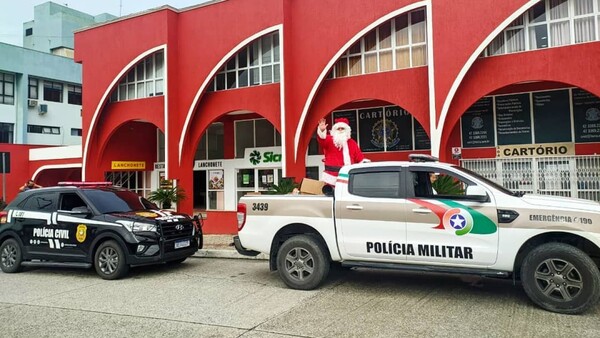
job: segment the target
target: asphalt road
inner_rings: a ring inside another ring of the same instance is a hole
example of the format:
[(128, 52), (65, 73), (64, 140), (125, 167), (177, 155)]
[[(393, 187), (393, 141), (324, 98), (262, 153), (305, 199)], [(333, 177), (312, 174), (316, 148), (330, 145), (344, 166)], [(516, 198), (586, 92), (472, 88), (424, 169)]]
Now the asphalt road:
[(482, 285), (475, 286), (455, 276), (423, 274), (363, 269), (335, 272), (324, 286), (314, 291), (299, 291), (288, 289), (274, 273), (269, 272), (266, 261), (200, 258), (190, 258), (181, 265), (173, 267), (163, 266), (136, 268), (123, 280), (103, 281), (92, 270), (60, 269), (31, 269), (15, 274), (0, 273), (0, 337), (42, 337), (46, 336), (91, 337), (290, 337), (511, 337), (600, 337), (600, 305), (584, 315), (574, 316), (560, 315), (544, 311), (531, 304), (520, 287), (514, 287), (511, 281), (485, 279)]

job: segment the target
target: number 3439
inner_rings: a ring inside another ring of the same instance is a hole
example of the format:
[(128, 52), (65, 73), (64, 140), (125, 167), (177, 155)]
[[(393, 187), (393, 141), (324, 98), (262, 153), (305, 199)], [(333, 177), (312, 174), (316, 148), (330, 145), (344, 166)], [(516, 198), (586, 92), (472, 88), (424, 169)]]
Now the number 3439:
[(252, 210), (255, 211), (267, 211), (269, 207), (268, 203), (253, 203), (252, 206)]

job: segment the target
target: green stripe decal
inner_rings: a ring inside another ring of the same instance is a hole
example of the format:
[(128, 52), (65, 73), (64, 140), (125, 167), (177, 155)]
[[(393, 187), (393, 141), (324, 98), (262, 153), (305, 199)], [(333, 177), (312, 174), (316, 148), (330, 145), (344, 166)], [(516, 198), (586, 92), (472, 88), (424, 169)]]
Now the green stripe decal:
[(349, 177), (349, 175), (345, 173), (341, 173), (338, 175), (339, 178), (346, 179), (346, 181)]
[(459, 208), (467, 210), (473, 219), (473, 227), (470, 233), (475, 234), (494, 234), (497, 230), (497, 225), (493, 221), (483, 214), (469, 207), (459, 203), (449, 200), (441, 200), (439, 201), (447, 205), (452, 208)]

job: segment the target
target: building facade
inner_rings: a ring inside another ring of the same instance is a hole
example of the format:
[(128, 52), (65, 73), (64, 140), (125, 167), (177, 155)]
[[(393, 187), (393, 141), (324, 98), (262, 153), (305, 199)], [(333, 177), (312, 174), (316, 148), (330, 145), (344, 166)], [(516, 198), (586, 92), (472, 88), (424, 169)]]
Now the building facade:
[(167, 6), (77, 32), (75, 36), (75, 60), (83, 65), (83, 114), (82, 179), (93, 181), (109, 179), (144, 194), (164, 184), (175, 184), (185, 189), (187, 197), (176, 207), (187, 213), (205, 212), (207, 233), (236, 232), (235, 210), (240, 195), (267, 190), (282, 177), (319, 177), (324, 165), (314, 138), (319, 118), (347, 117), (364, 155), (372, 161), (405, 160), (412, 153), (431, 154), (479, 171), (492, 179), (518, 190), (597, 199), (600, 163), (596, 155), (600, 149), (600, 65), (596, 56), (600, 50), (600, 0), (417, 1), (313, 0), (232, 0), (212, 2), (179, 10)]

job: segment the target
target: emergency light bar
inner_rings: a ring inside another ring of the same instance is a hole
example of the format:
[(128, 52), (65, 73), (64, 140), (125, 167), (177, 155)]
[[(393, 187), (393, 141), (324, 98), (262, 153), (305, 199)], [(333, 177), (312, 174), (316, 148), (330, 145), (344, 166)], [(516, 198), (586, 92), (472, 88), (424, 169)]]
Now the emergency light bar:
[(63, 182), (58, 182), (57, 186), (76, 186), (80, 187), (81, 186), (85, 186), (89, 187), (90, 186), (114, 186), (113, 182), (104, 181), (92, 182), (83, 182), (69, 181), (65, 181)]
[(439, 161), (439, 158), (430, 155), (420, 154), (410, 154), (409, 157), (409, 161), (414, 162), (435, 162)]

